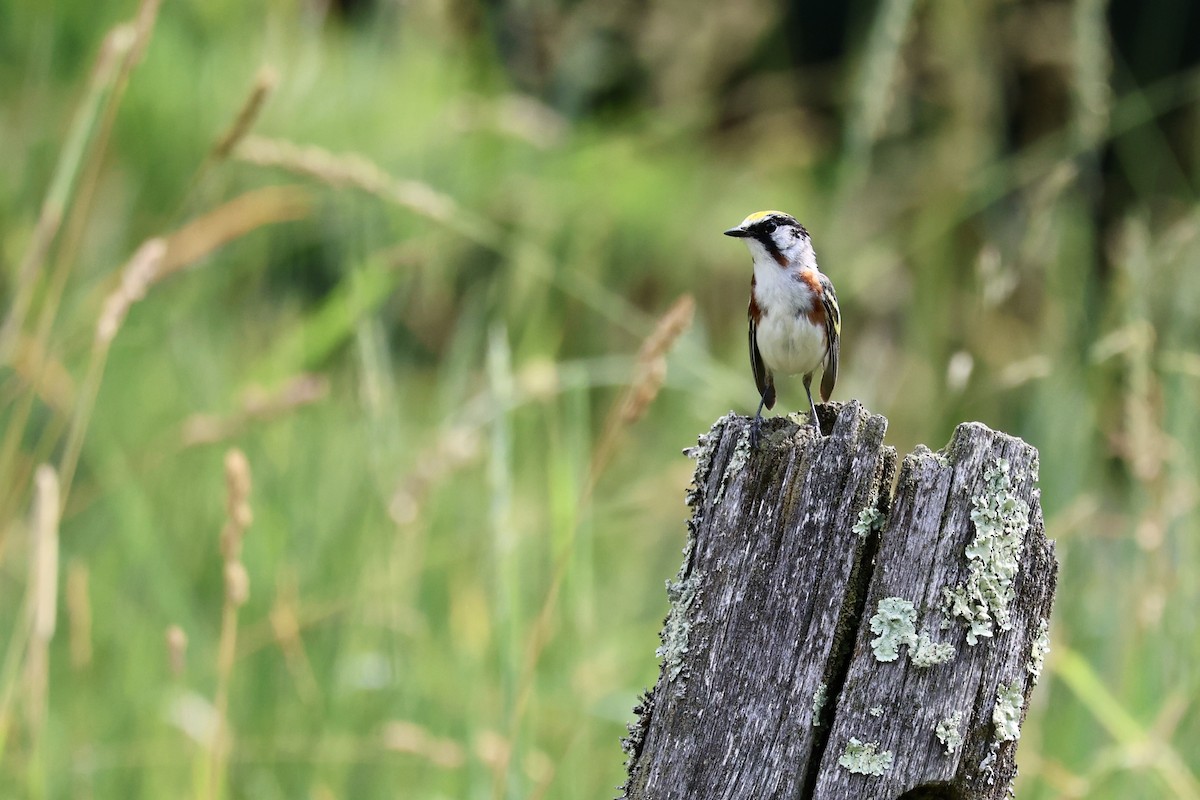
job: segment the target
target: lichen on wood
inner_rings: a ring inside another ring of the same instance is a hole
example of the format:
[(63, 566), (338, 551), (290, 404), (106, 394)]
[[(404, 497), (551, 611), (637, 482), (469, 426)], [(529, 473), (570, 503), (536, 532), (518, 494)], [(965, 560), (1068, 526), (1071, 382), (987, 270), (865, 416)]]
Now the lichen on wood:
[(1016, 738), (1045, 650), (1057, 564), (1043, 529), (1036, 483), (1037, 453), (1030, 445), (975, 423), (961, 425), (942, 453), (921, 447), (905, 458), (893, 493), (896, 453), (882, 442), (887, 421), (855, 402), (818, 406), (823, 435), (783, 417), (767, 419), (758, 449), (748, 449), (748, 418), (723, 416), (689, 453), (697, 460), (684, 562), (670, 588), (671, 608), (664, 629), (659, 683), (642, 702), (626, 746), (629, 757), (625, 797), (634, 800), (704, 797), (798, 798), (895, 797), (920, 786), (950, 787), (961, 798), (1001, 798), (1014, 774)]

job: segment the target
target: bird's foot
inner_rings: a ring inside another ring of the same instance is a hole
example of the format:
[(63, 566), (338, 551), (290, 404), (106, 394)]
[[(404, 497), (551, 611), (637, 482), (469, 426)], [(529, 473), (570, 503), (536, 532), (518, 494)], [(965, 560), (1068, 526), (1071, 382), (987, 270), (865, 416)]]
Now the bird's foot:
[(749, 436), (749, 444), (752, 452), (757, 450), (761, 435), (761, 431), (762, 419), (761, 415), (757, 415), (750, 423)]

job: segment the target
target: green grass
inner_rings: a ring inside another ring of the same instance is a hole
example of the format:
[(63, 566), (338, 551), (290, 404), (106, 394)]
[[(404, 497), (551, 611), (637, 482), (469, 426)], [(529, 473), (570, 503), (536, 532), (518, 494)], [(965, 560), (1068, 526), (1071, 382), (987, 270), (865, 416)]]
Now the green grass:
[[(5, 326), (0, 348), (0, 784), (15, 797), (589, 798), (611, 796), (623, 778), (619, 741), (638, 693), (656, 679), (655, 647), (685, 532), (683, 494), (692, 466), (679, 452), (728, 408), (750, 413), (756, 401), (744, 350), (745, 252), (718, 234), (755, 208), (783, 207), (805, 220), (842, 301), (845, 340), (837, 399), (855, 397), (889, 418), (891, 443), (944, 445), (957, 422), (976, 418), (1040, 447), (1044, 514), (1062, 564), (1048, 668), (1023, 729), (1019, 797), (1199, 797), (1200, 595), (1198, 423), (1200, 240), (1195, 171), (1149, 119), (1170, 109), (1194, 128), (1200, 97), (1194, 75), (1171, 75), (1144, 89), (1120, 89), (1123, 65), (1098, 34), (1104, 10), (1087, 1), (1047, 23), (1002, 4), (897, 4), (858, 31), (846, 63), (788, 72), (768, 6), (700, 4), (688, 36), (664, 6), (643, 19), (607, 21), (643, 64), (630, 100), (597, 106), (593, 79), (624, 62), (605, 48), (597, 2), (543, 11), (549, 52), (574, 54), (558, 76), (532, 76), (498, 31), (515, 8), (445, 12), (390, 4), (356, 27), (318, 19), (309, 4), (167, 3), (143, 33), (144, 59), (89, 78), (106, 31), (137, 12), (130, 2), (37, 4), (0, 2), (0, 278)], [(231, 447), (246, 453), (253, 482), (243, 560), (250, 581), (230, 682), (228, 774), (210, 755), (224, 586), (218, 540), (226, 518), (223, 461)], [(43, 670), (30, 628), (33, 473), (47, 462), (63, 480), (57, 621)], [(1067, 89), (1064, 103), (1026, 106), (1054, 122), (1013, 151), (1005, 145), (1005, 92), (1033, 28), (1067, 58), (1045, 64)], [(94, 337), (105, 303), (134, 251), (155, 235), (199, 248), (130, 307), (109, 347)], [(666, 354), (665, 384), (634, 422), (613, 423), (631, 383), (648, 386), (639, 349), (675, 300), (693, 295), (696, 316)], [(214, 155), (265, 63), (279, 78), (238, 151)], [(275, 223), (260, 187), (289, 185), (305, 217)], [(1129, 200), (1105, 220), (1096, 210), (1095, 182), (1120, 176)], [(209, 213), (240, 196), (264, 219), (236, 232)], [(188, 636), (183, 670), (173, 670), (165, 632), (177, 624)], [(783, 408), (803, 406), (799, 381), (780, 386)]]

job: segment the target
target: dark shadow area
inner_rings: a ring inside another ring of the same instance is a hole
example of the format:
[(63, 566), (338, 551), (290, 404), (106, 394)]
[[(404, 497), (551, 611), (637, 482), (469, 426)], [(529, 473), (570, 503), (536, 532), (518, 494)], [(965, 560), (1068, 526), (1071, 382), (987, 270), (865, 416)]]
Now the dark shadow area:
[(901, 795), (897, 800), (965, 800), (965, 795), (950, 784), (942, 783), (921, 785)]

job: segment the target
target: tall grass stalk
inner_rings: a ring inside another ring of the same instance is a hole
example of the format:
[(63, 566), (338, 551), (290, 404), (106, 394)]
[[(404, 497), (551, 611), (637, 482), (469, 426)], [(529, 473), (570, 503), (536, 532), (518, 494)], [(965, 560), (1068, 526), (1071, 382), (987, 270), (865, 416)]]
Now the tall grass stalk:
[(31, 526), (29, 605), (31, 612), (30, 636), (25, 668), (25, 692), (26, 720), (32, 755), (29, 776), (30, 795), (37, 797), (46, 795), (45, 773), (49, 765), (45, 763), (43, 734), (47, 714), (50, 683), (50, 644), (56, 629), (59, 559), (60, 494), (57, 473), (48, 465), (40, 465), (34, 477), (34, 499)]
[(241, 108), (230, 126), (214, 145), (211, 154), (213, 160), (221, 161), (229, 157), (233, 150), (251, 131), (258, 119), (270, 94), (275, 88), (279, 79), (278, 73), (271, 66), (264, 66), (258, 71), (253, 85)]
[(34, 482), (34, 504), (31, 523), (30, 578), (31, 637), (26, 662), (26, 690), (27, 714), (32, 739), (38, 740), (45, 720), (47, 696), (49, 685), (49, 646), (56, 629), (58, 587), (60, 498), (58, 476), (50, 465), (42, 465), (37, 470)]
[[(691, 327), (695, 306), (693, 297), (685, 293), (665, 312), (639, 349), (633, 374), (624, 390), (612, 404), (601, 436), (595, 447), (585, 483), (573, 507), (573, 515), (566, 532), (567, 544), (555, 560), (548, 588), (524, 642), (523, 654), (516, 682), (515, 701), (510, 710), (508, 733), (509, 747), (503, 750), (497, 769), (497, 776), (509, 774), (517, 740), (532, 696), (538, 664), (551, 636), (561, 590), (572, 560), (578, 557), (580, 548), (576, 538), (583, 518), (589, 511), (595, 487), (619, 446), (623, 433), (643, 416), (660, 392), (666, 377), (666, 357), (676, 342)], [(498, 800), (504, 796), (501, 783), (498, 779), (492, 795)], [(548, 784), (539, 788), (543, 792), (548, 790)]]
[(120, 60), (120, 65), (111, 91), (105, 101), (101, 119), (96, 127), (95, 135), (77, 183), (78, 187), (67, 214), (67, 226), (49, 278), (47, 291), (41, 302), (41, 309), (35, 335), (35, 348), (47, 351), (51, 329), (58, 314), (62, 296), (72, 272), (77, 264), (79, 247), (91, 216), (93, 201), (101, 174), (104, 156), (108, 149), (113, 127), (133, 71), (142, 61), (154, 30), (162, 0), (140, 0), (136, 16), (129, 24), (132, 29), (132, 41), (128, 50)]
[(117, 83), (123, 60), (132, 51), (136, 41), (136, 26), (126, 23), (116, 27), (105, 37), (91, 75), (88, 91), (77, 110), (57, 164), (32, 237), (18, 266), (11, 304), (0, 327), (0, 361), (7, 362), (11, 360), (42, 269), (72, 199), (77, 179), (89, 149), (96, 137), (96, 128), (102, 112)]
[(512, 446), (512, 416), (514, 384), (507, 332), (502, 326), (495, 326), (488, 333), (487, 371), (491, 400), (497, 410), (491, 428), (488, 474), (490, 497), (488, 517), (490, 522), (493, 595), (496, 623), (500, 633), (499, 654), (505, 713), (513, 721), (508, 738), (495, 749), (501, 756), (493, 759), (493, 798), (500, 800), (519, 790), (509, 769), (509, 761), (519, 735), (517, 721), (520, 698), (520, 670), (519, 657), (522, 619), (520, 597), (523, 570), (518, 551), (519, 538), (513, 515), (514, 473)]
[[(11, 364), (19, 349), (33, 356), (27, 375), (37, 375), (51, 366), (36, 360), (49, 358), (48, 339), (74, 259), (75, 244), (79, 239), (112, 126), (131, 71), (142, 58), (154, 27), (160, 0), (142, 0), (135, 20), (114, 27), (104, 39), (91, 74), (88, 91), (78, 108), (60, 155), (31, 240), (18, 267), (12, 303), (0, 326), (0, 363)], [(0, 470), (14, 477), (7, 495), (0, 494), (0, 519), (6, 519), (26, 483), (20, 470), (14, 469), (16, 449), (33, 408), (35, 392), (24, 392), (0, 448)], [(68, 213), (72, 221), (45, 294), (36, 333), (30, 340), (24, 332), (25, 320), (53, 244)], [(30, 380), (37, 387), (37, 378)]]
[(77, 672), (81, 672), (91, 666), (93, 659), (93, 618), (90, 594), (90, 571), (86, 562), (77, 558), (70, 561), (67, 569), (66, 600), (68, 623), (68, 637), (71, 667)]
[(266, 225), (304, 218), (312, 210), (309, 195), (300, 188), (275, 186), (249, 191), (197, 218), (165, 237), (155, 237), (144, 242), (121, 270), (119, 284), (105, 298), (97, 323), (89, 360), (68, 431), (59, 469), (62, 480), (64, 497), (69, 493), (111, 346), (131, 308), (145, 297), (151, 287), (175, 273), (203, 259), (222, 246)]
[(264, 65), (259, 68), (249, 91), (227, 129), (216, 138), (209, 152), (192, 177), (186, 190), (181, 193), (183, 209), (190, 208), (190, 203), (196, 196), (196, 188), (202, 185), (217, 166), (228, 160), (236, 146), (249, 135), (258, 121), (271, 95), (279, 83), (279, 73), (270, 65)]
[(661, 390), (665, 381), (667, 368), (666, 357), (676, 342), (691, 326), (695, 309), (695, 301), (689, 293), (680, 297), (662, 317), (640, 348), (635, 363), (635, 371), (628, 386), (611, 410), (595, 448), (581, 505), (587, 505), (597, 482), (617, 449), (622, 433), (642, 418)]
[(279, 169), (309, 177), (331, 186), (353, 188), (375, 196), (449, 228), (472, 241), (491, 248), (499, 247), (502, 239), (500, 230), (490, 221), (464, 208), (449, 195), (417, 180), (395, 178), (365, 156), (356, 153), (338, 154), (314, 145), (300, 145), (289, 141), (248, 135), (233, 150), (235, 159), (258, 166)]
[[(137, 29), (130, 23), (113, 28), (105, 38), (92, 70), (88, 91), (76, 111), (65, 143), (61, 151), (33, 233), (18, 266), (10, 304), (0, 326), (0, 363), (8, 365), (16, 363), (19, 349), (26, 349), (36, 357), (39, 349), (31, 343), (27, 348), (23, 342), (25, 321), (46, 260), (73, 196), (76, 180), (95, 137), (99, 117), (117, 82), (122, 60), (133, 50)], [(18, 450), (36, 398), (34, 391), (24, 391), (14, 408), (0, 446), (0, 472), (9, 476), (8, 484), (0, 495), (0, 519), (10, 519), (27, 485), (28, 473), (18, 467)], [(27, 370), (31, 377), (40, 371), (36, 365)]]
[(870, 34), (854, 83), (850, 112), (845, 128), (845, 156), (841, 162), (843, 167), (853, 170), (853, 175), (844, 175), (841, 183), (844, 190), (857, 186), (862, 177), (868, 173), (871, 159), (871, 147), (883, 134), (888, 113), (893, 109), (898, 93), (898, 75), (903, 65), (901, 54), (907, 39), (913, 14), (914, 0), (885, 0), (872, 23)]
[(1056, 645), (1057, 654), (1048, 662), (1052, 672), (1085, 706), (1095, 720), (1120, 746), (1122, 754), (1118, 761), (1130, 765), (1145, 763), (1153, 769), (1172, 792), (1172, 796), (1181, 800), (1197, 800), (1200, 796), (1200, 783), (1180, 755), (1169, 742), (1155, 737), (1147, 731), (1109, 690), (1085, 658), (1069, 647)]
[(252, 521), (250, 502), (251, 479), (249, 463), (241, 450), (230, 449), (225, 456), (226, 501), (227, 518), (220, 537), (225, 591), (223, 600), (217, 658), (217, 681), (214, 699), (215, 725), (210, 757), (206, 796), (211, 800), (217, 800), (225, 795), (227, 784), (227, 769), (233, 734), (229, 716), (229, 694), (236, 660), (239, 610), (249, 598), (249, 576), (241, 559), (243, 539)]

